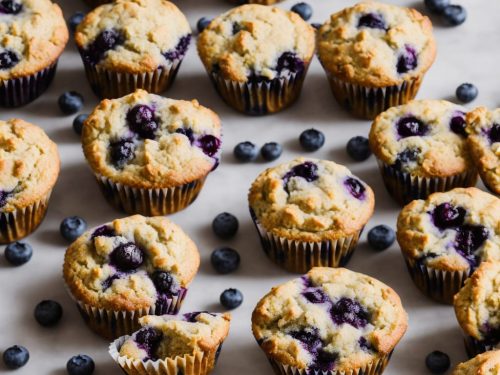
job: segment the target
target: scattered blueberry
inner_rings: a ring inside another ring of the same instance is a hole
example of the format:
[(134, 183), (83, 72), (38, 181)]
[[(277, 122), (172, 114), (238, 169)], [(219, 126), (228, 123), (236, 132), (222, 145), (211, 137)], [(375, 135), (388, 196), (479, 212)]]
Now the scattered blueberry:
[(159, 292), (164, 293), (170, 295), (177, 295), (180, 290), (180, 286), (174, 276), (169, 272), (157, 270), (152, 274), (151, 278), (156, 288)]
[(291, 7), (291, 11), (292, 11), (298, 14), (302, 19), (306, 21), (310, 19), (312, 16), (313, 12), (312, 7), (308, 4), (304, 2), (300, 2)]
[(456, 96), (458, 100), (464, 103), (468, 103), (474, 100), (478, 95), (478, 90), (476, 86), (470, 83), (464, 83), (457, 87), (456, 92)]
[(384, 250), (391, 246), (394, 242), (396, 238), (394, 230), (390, 227), (386, 225), (379, 225), (372, 228), (368, 233), (367, 237), (369, 245), (375, 250), (380, 251)]
[(299, 141), (301, 145), (304, 150), (312, 152), (317, 150), (321, 148), (325, 142), (325, 137), (323, 133), (313, 128), (301, 132), (300, 137), (299, 136)]
[(450, 0), (424, 0), (424, 5), (428, 8), (430, 12), (437, 14), (441, 14), (446, 7), (450, 5)]
[(282, 146), (278, 143), (274, 142), (270, 142), (263, 145), (260, 151), (261, 155), (265, 161), (273, 161), (277, 159), (281, 156), (283, 150)]
[(233, 215), (224, 211), (223, 213), (217, 215), (214, 219), (212, 223), (212, 228), (215, 234), (219, 237), (223, 239), (228, 239), (233, 237), (237, 232), (239, 227), (239, 223), (237, 218)]
[(426, 366), (432, 374), (443, 374), (449, 369), (450, 365), (450, 359), (447, 354), (440, 351), (433, 351), (427, 355), (425, 360)]
[(74, 91), (64, 92), (58, 99), (58, 104), (60, 109), (63, 114), (68, 115), (73, 114), (79, 111), (83, 106), (83, 96), (78, 93)]
[(19, 63), (20, 59), (16, 53), (10, 50), (7, 50), (0, 52), (0, 70), (8, 69), (13, 67), (14, 66)]
[(224, 248), (219, 248), (213, 251), (211, 255), (211, 263), (214, 268), (218, 273), (222, 274), (226, 274), (230, 273), (234, 271), (239, 267), (240, 261), (240, 256), (237, 251), (231, 248), (227, 247), (222, 247)]
[(95, 366), (94, 362), (90, 356), (84, 355), (77, 355), (70, 358), (67, 363), (66, 368), (69, 375), (90, 375), (94, 372)]
[(25, 242), (13, 242), (8, 245), (5, 249), (5, 257), (7, 261), (11, 264), (15, 266), (19, 266), (26, 263), (31, 259), (33, 252), (32, 246)]
[(57, 302), (52, 300), (44, 300), (36, 305), (34, 312), (34, 316), (37, 322), (41, 325), (46, 327), (50, 327), (56, 325), (60, 320), (62, 318), (63, 312), (62, 306)]
[(226, 289), (220, 296), (220, 303), (227, 309), (234, 309), (238, 307), (242, 304), (243, 300), (243, 296), (241, 292), (237, 289), (229, 288), (231, 289)]
[(197, 29), (200, 34), (210, 23), (211, 21), (212, 20), (206, 17), (201, 17), (197, 22)]
[(129, 242), (121, 244), (112, 251), (109, 256), (111, 261), (111, 264), (117, 267), (121, 271), (128, 272), (136, 269), (142, 265), (144, 261), (144, 255), (143, 251), (132, 242)]
[(10, 347), (3, 352), (3, 360), (6, 367), (10, 369), (17, 369), (24, 366), (28, 361), (30, 356), (28, 350), (22, 346), (15, 345)]
[(77, 26), (81, 23), (85, 16), (85, 13), (83, 12), (76, 12), (69, 18), (68, 22), (70, 30), (74, 33), (76, 30)]
[(66, 217), (61, 223), (60, 226), (60, 232), (63, 238), (67, 240), (72, 242), (81, 235), (83, 234), (87, 227), (87, 223), (83, 218), (76, 216)]
[(236, 159), (242, 162), (247, 162), (254, 161), (258, 156), (258, 149), (256, 145), (248, 141), (243, 142), (239, 143), (234, 147), (233, 153)]
[(467, 16), (467, 12), (465, 8), (460, 5), (449, 5), (443, 9), (442, 14), (443, 19), (451, 26), (457, 26), (465, 22)]
[(346, 147), (347, 154), (355, 161), (363, 161), (369, 158), (371, 154), (371, 150), (370, 150), (368, 138), (361, 136), (355, 136), (350, 139), (347, 144)]
[(72, 125), (74, 130), (76, 134), (81, 135), (84, 123), (84, 122), (88, 117), (90, 115), (86, 114), (80, 114), (74, 118)]

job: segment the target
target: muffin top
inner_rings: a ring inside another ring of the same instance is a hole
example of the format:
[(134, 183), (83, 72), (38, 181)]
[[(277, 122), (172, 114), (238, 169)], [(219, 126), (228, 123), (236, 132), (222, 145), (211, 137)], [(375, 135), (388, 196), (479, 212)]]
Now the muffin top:
[(66, 283), (75, 298), (89, 305), (117, 311), (129, 311), (145, 309), (155, 306), (160, 309), (170, 298), (184, 292), (198, 270), (200, 259), (196, 245), (179, 227), (164, 217), (146, 217), (135, 215), (108, 223), (88, 231), (78, 238), (66, 251), (63, 271)]
[(79, 25), (75, 34), (75, 40), (85, 63), (98, 66), (110, 70), (131, 73), (137, 73), (153, 71), (160, 67), (170, 66), (175, 61), (184, 57), (189, 45), (191, 37), (191, 29), (185, 15), (172, 3), (165, 0), (117, 0), (111, 3), (100, 6), (89, 13)]
[(366, 86), (381, 87), (400, 84), (406, 80), (423, 75), (431, 66), (435, 58), (436, 46), (432, 31), (432, 25), (429, 19), (414, 9), (406, 8), (374, 2), (362, 2), (332, 15), (328, 21), (318, 31), (318, 56), (324, 68), (338, 78), (345, 81)]
[(119, 349), (119, 355), (143, 361), (180, 357), (187, 355), (192, 355), (196, 352), (206, 352), (217, 351), (229, 332), (231, 316), (229, 313), (219, 314), (204, 312), (193, 312), (174, 317), (168, 315), (160, 316), (148, 315), (139, 319), (139, 323), (143, 328), (136, 332), (126, 340)]
[(431, 194), (426, 200), (415, 200), (405, 206), (398, 217), (397, 230), (397, 238), (402, 251), (408, 256), (424, 264), (428, 267), (448, 271), (471, 271), (478, 267), (482, 261), (500, 261), (500, 199), (473, 187), (469, 188), (456, 188), (448, 192)]
[(482, 177), (486, 185), (496, 194), (500, 194), (500, 108), (490, 112), (485, 107), (481, 107), (469, 112), (466, 118), (467, 120), (468, 143), (475, 162), (479, 165)]
[(426, 177), (446, 177), (476, 169), (466, 145), (465, 118), (465, 111), (463, 107), (441, 100), (416, 100), (404, 105), (393, 107), (378, 115), (372, 125), (369, 136), (370, 146), (377, 158), (386, 164), (391, 165), (397, 169), (415, 176)]
[(0, 3), (0, 80), (4, 80), (27, 76), (37, 73), (54, 63), (62, 52), (68, 40), (68, 30), (60, 7), (49, 0), (5, 0)]
[(10, 212), (30, 205), (37, 201), (44, 199), (52, 189), (57, 179), (60, 168), (59, 156), (56, 144), (52, 142), (41, 128), (20, 119), (11, 119), (6, 121), (0, 121), (0, 212)]
[(374, 194), (370, 187), (356, 177), (345, 167), (330, 161), (307, 158), (298, 158), (293, 161), (270, 168), (261, 173), (253, 183), (249, 193), (249, 205), (258, 221), (269, 231), (278, 236), (305, 241), (319, 241), (348, 236), (362, 229), (373, 213), (374, 207)]
[(458, 321), (463, 330), (470, 336), (477, 340), (487, 343), (498, 343), (500, 336), (500, 262), (483, 262), (466, 282), (463, 288), (454, 296), (454, 304), (455, 312)]
[(256, 340), (269, 357), (282, 363), (297, 367), (301, 369), (329, 371), (334, 369), (338, 372), (350, 370), (354, 367), (363, 367), (377, 358), (383, 357), (391, 352), (404, 334), (407, 327), (407, 314), (403, 308), (399, 297), (390, 287), (371, 277), (341, 268), (328, 268), (316, 267), (304, 275), (272, 289), (257, 305), (252, 316), (252, 329)]
[(480, 354), (468, 361), (462, 363), (457, 366), (454, 370), (452, 375), (500, 375), (500, 349), (495, 351), (490, 351)]
[(199, 36), (197, 44), (200, 57), (207, 71), (219, 74), (226, 79), (242, 82), (250, 81), (257, 82), (283, 77), (288, 77), (291, 73), (304, 74), (314, 52), (315, 44), (315, 33), (313, 28), (296, 13), (262, 5), (252, 4), (234, 8), (213, 20)]
[(169, 99), (140, 90), (118, 99), (105, 99), (98, 105), (85, 122), (82, 133), (83, 151), (93, 171), (116, 182), (142, 188), (158, 188), (176, 186), (192, 182), (205, 176), (218, 165), (221, 142), (221, 127), (219, 118), (214, 112), (202, 106), (196, 101), (186, 101)]

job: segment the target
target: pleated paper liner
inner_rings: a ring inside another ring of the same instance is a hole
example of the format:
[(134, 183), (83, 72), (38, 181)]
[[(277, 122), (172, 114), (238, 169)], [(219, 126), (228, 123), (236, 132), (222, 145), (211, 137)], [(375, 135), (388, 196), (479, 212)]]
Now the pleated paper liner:
[(0, 212), (0, 244), (7, 244), (21, 239), (27, 236), (35, 230), (40, 224), (45, 216), (47, 210), (51, 192), (41, 200), (36, 202), (29, 206), (10, 212)]
[(488, 351), (500, 349), (500, 342), (495, 345), (493, 344), (487, 344), (484, 342), (476, 339), (470, 336), (465, 336), (464, 343), (467, 354), (470, 359), (480, 354)]
[(132, 187), (119, 183), (115, 183), (105, 176), (96, 175), (97, 181), (109, 203), (128, 214), (140, 214), (146, 216), (161, 216), (171, 214), (182, 210), (188, 206), (196, 199), (204, 184), (206, 176), (202, 178), (180, 186), (176, 186), (168, 188), (146, 189)]
[(458, 187), (468, 187), (475, 186), (477, 181), (478, 175), (476, 170), (467, 171), (463, 173), (447, 177), (425, 177), (413, 176), (409, 173), (404, 172), (399, 170), (393, 166), (385, 163), (377, 159), (380, 171), (386, 188), (389, 193), (396, 201), (402, 205), (406, 205), (413, 200), (418, 199), (425, 199), (431, 194), (435, 192), (443, 192), (451, 190)]
[(0, 80), (0, 106), (5, 107), (17, 107), (22, 106), (36, 99), (48, 88), (54, 77), (57, 66), (57, 59), (52, 65), (29, 76), (4, 80)]

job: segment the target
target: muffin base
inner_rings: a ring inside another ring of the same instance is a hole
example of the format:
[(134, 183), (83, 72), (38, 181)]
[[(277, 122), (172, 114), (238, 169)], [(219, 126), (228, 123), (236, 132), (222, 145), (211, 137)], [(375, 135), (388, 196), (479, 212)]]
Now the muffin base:
[(464, 341), (465, 349), (469, 358), (472, 358), (478, 355), (487, 351), (499, 349), (498, 345), (500, 345), (500, 343), (496, 345), (486, 345), (485, 343), (470, 336), (465, 336)]

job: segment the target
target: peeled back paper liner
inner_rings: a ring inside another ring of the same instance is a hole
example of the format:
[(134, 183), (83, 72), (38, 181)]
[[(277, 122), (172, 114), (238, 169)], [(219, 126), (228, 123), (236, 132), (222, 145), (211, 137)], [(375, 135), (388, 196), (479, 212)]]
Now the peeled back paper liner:
[(484, 342), (467, 335), (464, 339), (464, 343), (467, 354), (470, 359), (478, 355), (487, 351), (496, 350), (500, 349), (500, 342), (495, 345), (487, 344)]

